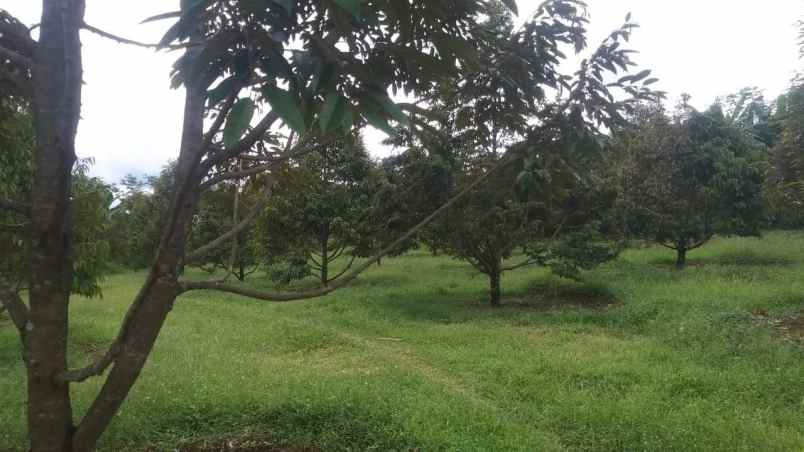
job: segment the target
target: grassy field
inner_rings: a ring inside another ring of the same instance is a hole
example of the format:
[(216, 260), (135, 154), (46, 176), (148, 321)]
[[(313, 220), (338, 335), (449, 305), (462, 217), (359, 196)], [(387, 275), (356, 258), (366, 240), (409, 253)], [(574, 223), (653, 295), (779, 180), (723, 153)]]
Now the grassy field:
[[(761, 239), (719, 239), (690, 255), (690, 267), (681, 273), (672, 269), (674, 255), (657, 248), (628, 251), (618, 260), (585, 275), (583, 284), (559, 280), (536, 268), (504, 276), (505, 307), (495, 310), (486, 306), (487, 281), (461, 262), (420, 253), (386, 261), (350, 287), (323, 299), (279, 306), (210, 292), (185, 295), (175, 307), (140, 380), (100, 445), (103, 451), (173, 450), (177, 444), (229, 438), (308, 450), (357, 450), (556, 451), (597, 450), (804, 451), (804, 347), (793, 319), (804, 311), (804, 234), (772, 233)], [(72, 307), (72, 362), (77, 365), (99, 352), (115, 333), (126, 306), (144, 275), (126, 274), (108, 278), (103, 300), (76, 299)], [(0, 444), (15, 450), (24, 446), (24, 379), (15, 332), (7, 320), (0, 319)], [(96, 379), (74, 389), (80, 414), (102, 381)]]

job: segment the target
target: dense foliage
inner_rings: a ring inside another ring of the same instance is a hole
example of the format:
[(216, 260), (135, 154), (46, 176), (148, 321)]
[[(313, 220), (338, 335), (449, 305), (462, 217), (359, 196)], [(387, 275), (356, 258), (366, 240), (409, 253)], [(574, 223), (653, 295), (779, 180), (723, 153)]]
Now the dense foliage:
[(632, 236), (651, 240), (677, 252), (677, 267), (684, 268), (687, 253), (704, 245), (716, 235), (758, 235), (765, 222), (762, 190), (766, 168), (766, 149), (743, 129), (728, 121), (717, 104), (703, 114), (686, 107), (673, 118), (668, 117), (662, 106), (657, 104), (643, 107), (635, 116), (634, 126), (618, 131), (612, 146), (620, 153), (615, 182), (621, 191), (620, 205), (625, 229)]

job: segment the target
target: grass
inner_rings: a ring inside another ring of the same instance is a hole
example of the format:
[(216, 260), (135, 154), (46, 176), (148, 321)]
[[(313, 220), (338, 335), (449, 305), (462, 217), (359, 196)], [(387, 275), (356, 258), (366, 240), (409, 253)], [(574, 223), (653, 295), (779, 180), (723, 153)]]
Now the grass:
[[(138, 384), (100, 444), (103, 451), (173, 451), (177, 444), (210, 444), (223, 438), (270, 438), (261, 443), (307, 450), (605, 451), (609, 450), (748, 451), (804, 451), (804, 346), (787, 336), (779, 321), (804, 312), (804, 234), (772, 233), (761, 239), (719, 239), (689, 255), (690, 267), (682, 272), (672, 270), (673, 256), (658, 247), (627, 251), (620, 259), (585, 275), (581, 284), (558, 279), (537, 268), (504, 275), (505, 306), (497, 311), (486, 306), (487, 281), (461, 262), (420, 253), (385, 261), (351, 287), (321, 299), (280, 306), (211, 292), (185, 295), (176, 305)], [(103, 301), (76, 299), (72, 306), (72, 363), (79, 366), (113, 337), (126, 306), (143, 278), (143, 274), (124, 274), (108, 278)], [(24, 381), (17, 340), (10, 324), (0, 318), (0, 443), (14, 450), (24, 448)], [(83, 412), (102, 381), (95, 380), (75, 387), (76, 413)]]

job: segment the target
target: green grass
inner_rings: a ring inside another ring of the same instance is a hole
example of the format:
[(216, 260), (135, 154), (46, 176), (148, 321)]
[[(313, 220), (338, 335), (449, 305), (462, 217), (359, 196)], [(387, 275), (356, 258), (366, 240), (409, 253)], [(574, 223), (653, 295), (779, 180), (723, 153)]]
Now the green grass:
[[(771, 320), (804, 312), (804, 234), (772, 233), (761, 239), (719, 239), (691, 254), (687, 271), (673, 271), (673, 256), (658, 247), (627, 251), (620, 259), (585, 275), (583, 284), (559, 280), (536, 268), (506, 275), (503, 281), (507, 306), (497, 310), (486, 307), (487, 280), (462, 263), (421, 253), (387, 261), (372, 269), (353, 286), (322, 299), (279, 305), (212, 293), (196, 293), (180, 298), (136, 387), (102, 440), (101, 450), (171, 450), (180, 442), (253, 433), (269, 434), (275, 443), (328, 450), (546, 450), (804, 451), (804, 347), (780, 337)], [(103, 301), (77, 299), (72, 306), (72, 363), (78, 366), (113, 337), (122, 314), (144, 275), (126, 274), (108, 278)], [(24, 379), (15, 332), (7, 321), (0, 320), (0, 445), (24, 448)], [(101, 383), (99, 379), (74, 387), (78, 415), (85, 409)], [(767, 309), (770, 321), (760, 322), (750, 313)]]

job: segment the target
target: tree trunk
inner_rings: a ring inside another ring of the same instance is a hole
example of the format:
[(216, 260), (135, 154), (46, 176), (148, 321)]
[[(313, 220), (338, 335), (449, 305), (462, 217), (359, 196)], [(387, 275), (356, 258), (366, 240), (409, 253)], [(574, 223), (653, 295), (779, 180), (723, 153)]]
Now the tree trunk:
[(679, 271), (680, 270), (684, 269), (686, 265), (686, 256), (687, 250), (684, 248), (678, 248), (677, 251), (676, 267)]
[(27, 414), (31, 452), (69, 451), (74, 429), (69, 384), (55, 382), (52, 376), (67, 369), (68, 309), (72, 277), (70, 201), (72, 167), (76, 159), (74, 146), (81, 106), (82, 60), (79, 32), (82, 24), (85, 6), (83, 0), (44, 0), (39, 41), (34, 57), (33, 80), (34, 85), (33, 104), (35, 117), (37, 145), (35, 156), (35, 170), (32, 193), (30, 283), (29, 299), (30, 311), (23, 339), (27, 376)]
[(329, 230), (328, 225), (325, 225), (322, 231), (321, 238), (321, 258), (320, 281), (323, 286), (327, 286), (329, 282), (328, 272), (329, 256), (328, 243), (329, 245)]
[[(177, 167), (175, 190), (168, 219), (163, 227), (159, 246), (148, 278), (133, 303), (130, 322), (126, 327), (120, 352), (101, 390), (75, 432), (72, 452), (87, 452), (93, 450), (98, 440), (122, 405), (142, 370), (179, 292), (178, 271), (185, 254), (186, 241), (197, 204), (199, 194), (197, 189), (199, 165), (203, 151), (205, 91), (187, 82), (182, 141)], [(197, 49), (189, 49), (188, 53), (197, 52)]]
[(500, 285), (501, 273), (498, 271), (494, 271), (489, 275), (490, 285), (490, 302), (492, 307), (501, 307), (501, 290)]

